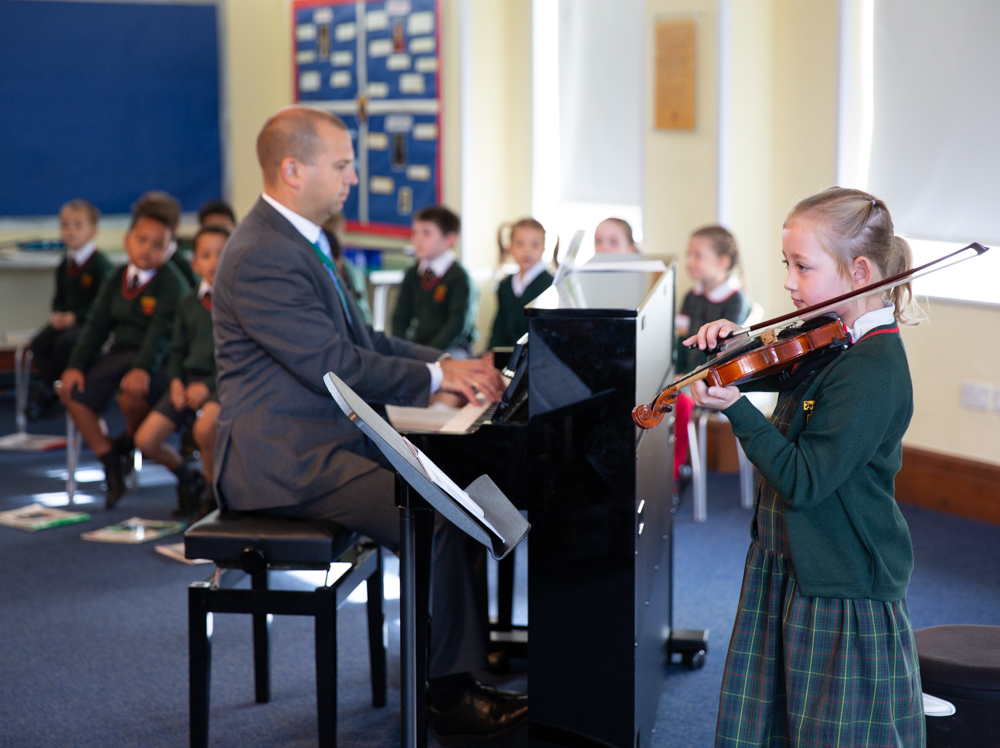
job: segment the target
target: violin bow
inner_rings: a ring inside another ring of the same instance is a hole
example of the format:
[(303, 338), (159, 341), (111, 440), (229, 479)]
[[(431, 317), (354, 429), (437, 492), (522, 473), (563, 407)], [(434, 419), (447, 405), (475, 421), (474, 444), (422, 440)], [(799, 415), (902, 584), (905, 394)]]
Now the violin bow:
[(783, 323), (791, 324), (797, 321), (810, 320), (834, 310), (846, 301), (863, 298), (885, 291), (903, 283), (946, 268), (985, 253), (990, 248), (974, 241), (967, 246), (917, 267), (820, 303), (776, 317), (749, 327), (736, 330), (723, 341), (721, 347), (704, 352), (711, 353), (725, 349), (730, 345), (737, 342), (736, 338), (753, 333), (759, 330), (776, 328)]

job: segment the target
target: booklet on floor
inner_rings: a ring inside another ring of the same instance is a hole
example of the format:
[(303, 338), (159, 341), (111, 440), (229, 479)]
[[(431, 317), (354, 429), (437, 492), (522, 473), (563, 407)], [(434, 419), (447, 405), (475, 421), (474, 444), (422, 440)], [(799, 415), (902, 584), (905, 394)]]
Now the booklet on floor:
[(181, 532), (188, 526), (183, 522), (143, 519), (134, 517), (113, 525), (80, 534), (83, 539), (101, 542), (133, 544), (138, 544), (154, 540)]
[(88, 514), (81, 512), (72, 512), (36, 503), (26, 506), (0, 512), (0, 525), (7, 526), (29, 531), (35, 531), (70, 524), (88, 521), (92, 517)]

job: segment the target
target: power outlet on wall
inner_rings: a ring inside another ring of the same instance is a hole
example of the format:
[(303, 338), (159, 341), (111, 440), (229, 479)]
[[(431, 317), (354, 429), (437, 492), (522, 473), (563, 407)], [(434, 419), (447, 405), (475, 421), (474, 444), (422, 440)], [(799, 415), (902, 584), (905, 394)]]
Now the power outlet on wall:
[(994, 408), (997, 413), (1000, 413), (1000, 386), (995, 388), (994, 395)]
[(967, 381), (962, 383), (961, 396), (962, 407), (973, 410), (986, 411), (990, 409), (990, 402), (993, 394), (991, 385), (978, 382)]

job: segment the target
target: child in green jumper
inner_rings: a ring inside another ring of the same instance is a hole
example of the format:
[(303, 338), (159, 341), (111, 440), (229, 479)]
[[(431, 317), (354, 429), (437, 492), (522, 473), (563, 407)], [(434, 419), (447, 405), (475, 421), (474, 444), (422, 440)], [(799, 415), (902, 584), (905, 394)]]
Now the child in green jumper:
[[(230, 232), (221, 226), (205, 226), (193, 239), (194, 253), (192, 268), (201, 278), (199, 287), (191, 291), (181, 300), (174, 329), (167, 369), (170, 380), (169, 391), (163, 394), (135, 434), (135, 443), (144, 456), (165, 466), (177, 475), (179, 505), (176, 515), (181, 516), (191, 514), (208, 494), (206, 478), (212, 475), (216, 424), (220, 408), (215, 388), (215, 366), (211, 307), (212, 287), (218, 262)], [(204, 474), (190, 467), (176, 450), (165, 442), (175, 430), (191, 428), (202, 460)]]
[[(125, 474), (131, 463), (133, 448), (132, 437), (153, 403), (157, 401), (168, 385), (164, 365), (178, 304), (187, 287), (181, 275), (169, 265), (161, 267), (164, 255), (173, 238), (170, 217), (148, 206), (135, 212), (123, 242), (130, 262), (109, 276), (92, 308), (81, 336), (71, 354), (67, 368), (62, 374), (60, 396), (81, 435), (104, 465), (107, 482), (106, 507), (110, 509), (125, 492)], [(113, 441), (104, 434), (100, 422), (100, 414), (118, 390), (118, 402), (126, 421), (126, 431)], [(102, 348), (113, 334), (113, 344), (106, 354), (101, 353)]]
[[(494, 322), (489, 347), (512, 346), (528, 331), (528, 322), (523, 310), (525, 306), (536, 298), (551, 285), (553, 278), (542, 258), (545, 241), (545, 230), (541, 223), (532, 218), (524, 218), (513, 224), (510, 229), (509, 246), (506, 251), (518, 265), (518, 272), (503, 279), (500, 283), (497, 291), (498, 309)], [(502, 240), (498, 237), (502, 257), (506, 252)]]
[(94, 241), (98, 228), (99, 211), (87, 200), (78, 199), (67, 202), (59, 212), (60, 236), (66, 249), (66, 256), (56, 269), (56, 290), (48, 325), (39, 332), (31, 342), (31, 349), (41, 382), (40, 389), (33, 394), (33, 404), (41, 413), (58, 400), (53, 387), (64, 369), (91, 307), (105, 278), (112, 270), (111, 262), (96, 248)]
[(439, 349), (465, 359), (472, 353), (477, 305), (477, 291), (469, 275), (457, 260), (454, 250), (460, 229), (460, 218), (444, 206), (429, 206), (418, 211), (414, 218), (412, 236), (414, 252), (418, 263), (407, 271), (401, 284), (396, 308), (392, 318), (392, 335)]
[[(925, 730), (918, 662), (905, 598), (914, 559), (909, 532), (894, 498), (894, 478), (901, 465), (901, 441), (913, 413), (912, 386), (898, 325), (905, 320), (910, 294), (908, 283), (883, 294), (849, 301), (835, 311), (851, 335), (851, 346), (831, 354), (823, 364), (807, 363), (766, 383), (781, 393), (770, 423), (735, 387), (708, 387), (700, 380), (691, 387), (698, 405), (724, 411), (745, 451), (758, 470), (751, 544), (722, 686), (716, 746), (900, 746), (923, 748)], [(912, 261), (908, 244), (896, 235), (886, 204), (859, 190), (833, 188), (798, 203), (783, 225), (782, 250), (788, 270), (785, 286), (797, 308), (813, 305), (906, 270)], [(704, 350), (739, 327), (722, 320), (704, 325), (690, 340)]]

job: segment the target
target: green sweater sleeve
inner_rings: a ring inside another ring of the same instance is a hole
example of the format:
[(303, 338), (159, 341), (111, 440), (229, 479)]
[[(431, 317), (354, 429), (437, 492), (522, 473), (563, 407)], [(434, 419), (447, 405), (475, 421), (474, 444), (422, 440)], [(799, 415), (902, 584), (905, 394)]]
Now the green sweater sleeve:
[(95, 302), (92, 306), (80, 337), (73, 349), (66, 367), (86, 371), (111, 332), (111, 305), (113, 297), (118, 289), (119, 273), (112, 273), (103, 282)]
[(799, 508), (815, 506), (835, 492), (857, 471), (870, 462), (895, 418), (899, 397), (893, 390), (893, 381), (872, 357), (852, 351), (830, 367), (830, 372), (816, 392), (812, 413), (804, 428), (793, 441), (783, 436), (744, 396), (724, 411), (750, 460), (789, 506)]
[(168, 360), (168, 375), (170, 379), (178, 379), (183, 381), (183, 364), (189, 348), (189, 339), (183, 306), (177, 312)]
[(152, 375), (156, 373), (163, 364), (169, 350), (180, 299), (186, 290), (183, 278), (179, 276), (179, 271), (173, 271), (168, 265), (160, 269), (160, 273), (174, 273), (173, 276), (164, 277), (158, 290), (156, 307), (142, 340), (135, 363), (135, 368), (143, 369)]
[(470, 320), (474, 313), (476, 294), (467, 273), (463, 271), (456, 274), (456, 278), (448, 292), (448, 309), (446, 322), (427, 343), (430, 347), (446, 350), (465, 341), (470, 335)]
[(396, 306), (392, 318), (391, 335), (400, 338), (405, 338), (408, 329), (413, 316), (413, 306), (414, 302), (413, 295), (414, 285), (416, 278), (416, 272), (415, 267), (407, 271), (400, 286)]
[(52, 305), (52, 311), (57, 312), (62, 312), (67, 311), (68, 307), (67, 290), (67, 271), (66, 273), (67, 262), (65, 258), (56, 268), (56, 290)]

